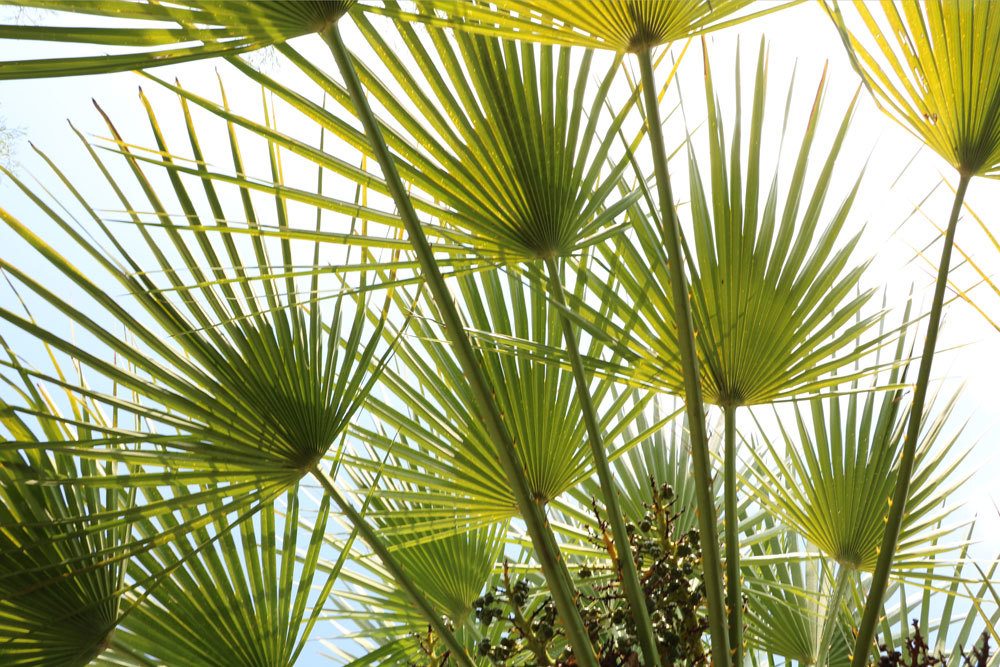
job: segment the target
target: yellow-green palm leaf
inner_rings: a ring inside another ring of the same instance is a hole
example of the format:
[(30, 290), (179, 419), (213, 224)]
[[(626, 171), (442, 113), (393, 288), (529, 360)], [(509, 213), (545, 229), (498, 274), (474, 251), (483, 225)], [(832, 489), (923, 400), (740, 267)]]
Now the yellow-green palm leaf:
[[(1000, 51), (1000, 5), (994, 2), (958, 2), (943, 0), (894, 2), (887, 0), (877, 3), (855, 0), (851, 3), (836, 2), (830, 11), (844, 39), (853, 63), (881, 107), (964, 175), (1000, 177)], [(850, 9), (849, 13), (841, 11), (841, 4)]]
[[(857, 237), (842, 239), (861, 177), (838, 203), (828, 204), (831, 180), (841, 163), (840, 153), (854, 108), (852, 100), (838, 126), (833, 142), (815, 169), (809, 165), (817, 159), (813, 141), (820, 126), (825, 79), (820, 83), (793, 168), (766, 174), (759, 147), (767, 140), (764, 111), (767, 83), (766, 53), (761, 43), (748, 124), (737, 94), (736, 120), (727, 136), (707, 63), (708, 165), (703, 168), (698, 150), (689, 145), (691, 233), (687, 244), (690, 255), (691, 293), (703, 390), (707, 402), (729, 406), (763, 404), (832, 386), (857, 374), (857, 370), (838, 374), (883, 342), (883, 336), (864, 336), (879, 318), (862, 312), (872, 293), (855, 291), (865, 265), (850, 266)], [(640, 383), (674, 393), (684, 391), (662, 225), (639, 204), (628, 211), (635, 234), (620, 234), (602, 248), (611, 281), (594, 277), (589, 284), (616, 319), (609, 321), (588, 312), (586, 302), (577, 304), (602, 335), (622, 341), (627, 368), (614, 369)], [(781, 198), (779, 175), (791, 184)]]
[[(464, 29), (513, 38), (550, 43), (579, 45), (622, 52), (634, 52), (707, 32), (748, 19), (751, 15), (737, 14), (751, 4), (752, 0), (590, 0), (583, 2), (572, 0), (505, 0), (461, 2), (433, 0), (419, 4), (420, 11), (415, 13), (391, 8), (388, 13), (404, 18), (419, 20), (434, 24), (458, 26)], [(789, 3), (777, 3), (763, 12), (774, 11)]]

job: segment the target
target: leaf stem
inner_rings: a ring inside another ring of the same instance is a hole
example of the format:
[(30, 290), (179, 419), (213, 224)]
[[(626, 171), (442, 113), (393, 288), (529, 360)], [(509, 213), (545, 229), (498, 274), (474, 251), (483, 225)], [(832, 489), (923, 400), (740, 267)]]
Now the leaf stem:
[(816, 665), (820, 667), (827, 664), (828, 657), (833, 643), (834, 635), (840, 615), (840, 608), (845, 593), (850, 583), (851, 568), (839, 563), (834, 583), (834, 587), (827, 602), (825, 614), (819, 642)]
[(470, 341), (399, 174), (354, 68), (352, 58), (341, 38), (338, 27), (335, 22), (321, 34), (336, 60), (356, 109), (415, 253), (439, 314), (444, 324), (445, 333), (477, 400), (479, 413), (494, 444), (499, 461), (507, 477), (546, 580), (578, 662), (584, 667), (598, 667), (597, 659), (576, 603), (576, 592), (545, 513), (544, 505), (532, 495), (512, 437), (503, 421), (493, 390)]
[(334, 483), (321, 469), (317, 463), (310, 471), (331, 498), (345, 515), (371, 549), (378, 557), (395, 582), (411, 599), (436, 633), (448, 647), (457, 661), (466, 667), (476, 667), (465, 648), (458, 642), (454, 635), (420, 590), (406, 574), (372, 527), (339, 492)]
[(688, 418), (699, 525), (703, 550), (703, 560), (713, 661), (714, 667), (730, 667), (732, 660), (729, 644), (715, 502), (698, 360), (696, 354), (690, 304), (681, 248), (679, 223), (674, 208), (660, 118), (650, 48), (638, 52), (649, 136), (652, 150), (661, 218), (663, 227), (678, 335), (678, 344), (684, 378), (686, 411)]
[(549, 257), (544, 260), (549, 274), (549, 288), (560, 313), (560, 322), (576, 386), (577, 393), (587, 430), (589, 442), (617, 552), (622, 581), (646, 665), (650, 667), (661, 665), (645, 596), (631, 551), (630, 543), (618, 497), (617, 485), (613, 476), (606, 454), (603, 435), (599, 424), (579, 350), (577, 338), (567, 313), (567, 306), (559, 270), (555, 258)]
[(900, 459), (897, 480), (889, 506), (886, 526), (878, 558), (855, 643), (852, 660), (852, 667), (862, 667), (866, 664), (872, 645), (899, 537), (913, 471), (916, 449), (920, 433), (924, 408), (940, 324), (957, 223), (971, 175), (962, 174), (956, 191), (951, 215), (945, 236), (920, 364)]
[(739, 524), (737, 489), (736, 456), (736, 405), (725, 405), (723, 408), (725, 433), (724, 438), (724, 460), (725, 538), (727, 581), (727, 599), (729, 630), (729, 640), (734, 665), (742, 665), (743, 633), (743, 611), (742, 578), (740, 563)]

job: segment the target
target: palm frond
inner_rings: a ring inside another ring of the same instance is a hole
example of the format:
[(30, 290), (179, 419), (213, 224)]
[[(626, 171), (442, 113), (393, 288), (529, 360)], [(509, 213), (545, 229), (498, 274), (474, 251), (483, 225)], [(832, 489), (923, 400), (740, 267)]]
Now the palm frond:
[(738, 23), (781, 8), (793, 2), (782, 2), (761, 11), (743, 12), (751, 4), (750, 0), (592, 0), (586, 3), (569, 0), (502, 0), (490, 2), (475, 1), (463, 3), (431, 0), (420, 4), (416, 11), (390, 7), (383, 10), (372, 8), (372, 12), (384, 12), (399, 18), (505, 37), (554, 44), (577, 45), (623, 52), (636, 52)]
[[(727, 143), (720, 109), (714, 97), (711, 69), (707, 69), (709, 167), (703, 170), (693, 146), (689, 150), (692, 232), (689, 243), (692, 298), (703, 387), (707, 402), (732, 406), (768, 403), (829, 388), (859, 375), (855, 371), (837, 375), (881, 345), (886, 336), (864, 336), (879, 319), (877, 314), (860, 316), (872, 293), (854, 293), (864, 265), (851, 266), (851, 255), (858, 238), (844, 240), (842, 236), (860, 180), (835, 207), (825, 228), (820, 222), (854, 106), (853, 100), (848, 106), (830, 150), (809, 188), (810, 163), (825, 90), (825, 78), (821, 83), (789, 179), (792, 184), (781, 203), (778, 198), (779, 169), (766, 181), (760, 146), (765, 139), (766, 51), (761, 43), (748, 127), (737, 95), (736, 120)], [(634, 379), (679, 394), (683, 385), (662, 228), (637, 205), (628, 214), (636, 235), (619, 235), (603, 251), (610, 281), (590, 280), (598, 297), (612, 304), (605, 332), (622, 329), (628, 333), (624, 346)], [(745, 140), (750, 144), (743, 163)], [(599, 326), (602, 320), (589, 316)]]
[[(193, 531), (177, 540), (140, 553), (132, 562), (131, 578), (151, 581), (144, 591), (130, 596), (121, 626), (112, 639), (110, 655), (125, 652), (139, 655), (155, 664), (194, 664), (223, 666), (237, 664), (293, 665), (298, 657), (340, 571), (335, 567), (324, 578), (317, 575), (330, 509), (330, 498), (324, 497), (315, 508), (301, 507), (300, 490), (295, 486), (286, 493), (282, 509), (273, 500), (233, 527), (223, 522)], [(141, 520), (136, 523), (138, 535), (155, 536), (165, 531), (160, 522)], [(193, 507), (182, 514), (189, 520), (196, 511)], [(159, 493), (154, 489), (148, 502), (158, 501)], [(318, 598), (313, 599), (313, 587), (322, 589)]]
[[(121, 615), (124, 576), (127, 564), (116, 555), (127, 552), (132, 533), (129, 524), (107, 526), (99, 530), (73, 530), (88, 522), (88, 515), (124, 512), (136, 506), (136, 492), (121, 488), (101, 490), (88, 483), (62, 489), (48, 482), (69, 476), (88, 482), (101, 482), (115, 476), (114, 465), (79, 459), (57, 452), (49, 454), (35, 450), (20, 452), (7, 445), (0, 450), (0, 603), (0, 662), (11, 665), (83, 666), (107, 647)], [(86, 400), (74, 402), (75, 423), (62, 418), (51, 396), (33, 387), (25, 372), (19, 387), (34, 415), (25, 418), (0, 399), (0, 435), (26, 444), (54, 439), (91, 437), (91, 428), (100, 429), (110, 419)]]
[[(991, 2), (883, 2), (876, 4), (855, 0), (850, 3), (837, 2), (827, 7), (842, 36), (853, 65), (881, 108), (946, 160), (963, 175), (1000, 177), (1000, 60), (994, 47), (1000, 40), (1000, 7)], [(840, 10), (841, 3), (851, 8), (847, 16)]]
[[(2, 3), (54, 11), (82, 24), (72, 25), (55, 19), (52, 25), (0, 25), (0, 39), (60, 42), (122, 47), (123, 53), (0, 62), (0, 79), (31, 78), (83, 75), (125, 71), (247, 52), (283, 42), (304, 34), (321, 32), (349, 11), (357, 0), (311, 0), (292, 2), (256, 2), (236, 3), (225, 0), (193, 0), (168, 5), (150, 0), (125, 4), (114, 0), (85, 0), (69, 4), (55, 0), (18, 1)], [(106, 19), (96, 25), (87, 25), (87, 18)], [(136, 26), (139, 21), (153, 22), (153, 26)]]
[[(761, 503), (827, 556), (843, 566), (861, 571), (873, 571), (879, 554), (885, 515), (898, 472), (898, 456), (909, 408), (903, 404), (902, 390), (869, 392), (813, 399), (795, 406), (795, 429), (782, 427), (782, 446), (764, 439), (769, 465), (755, 450), (753, 455), (760, 463), (752, 486)], [(953, 399), (940, 408), (933, 420), (928, 422), (916, 452), (920, 468), (914, 479), (895, 560), (896, 574), (902, 576), (934, 554), (953, 547), (932, 544), (941, 520), (955, 508), (944, 505), (956, 482), (951, 475), (964, 455), (954, 452), (958, 436), (944, 431), (954, 405)]]
[[(391, 452), (394, 460), (385, 464), (385, 477), (409, 480), (423, 488), (428, 505), (420, 512), (425, 520), (440, 516), (443, 528), (453, 521), (455, 508), (461, 508), (471, 525), (492, 523), (514, 517), (518, 508), (493, 453), (493, 446), (477, 415), (475, 400), (463, 380), (461, 369), (448, 346), (443, 343), (439, 325), (425, 315), (419, 302), (408, 301), (403, 288), (396, 291), (399, 307), (416, 309), (408, 331), (397, 343), (393, 360), (382, 372), (379, 390), (370, 394), (366, 406), (375, 423), (352, 425), (350, 433), (378, 452)], [(458, 278), (457, 284), (470, 331), (492, 332), (480, 344), (484, 365), (496, 391), (496, 397), (513, 436), (532, 495), (540, 501), (552, 501), (594, 473), (587, 453), (586, 435), (570, 373), (556, 364), (490, 344), (491, 339), (532, 341), (543, 347), (556, 343), (560, 335), (551, 304), (531, 277), (508, 270)], [(615, 383), (607, 378), (595, 387), (595, 398), (609, 406), (600, 419), (614, 454), (627, 450), (637, 441), (624, 432), (650, 397), (635, 391), (613, 394)], [(353, 467), (382, 466), (376, 459), (364, 454), (347, 459)], [(599, 356), (603, 344), (594, 340), (591, 353)], [(390, 324), (386, 335), (395, 336)]]

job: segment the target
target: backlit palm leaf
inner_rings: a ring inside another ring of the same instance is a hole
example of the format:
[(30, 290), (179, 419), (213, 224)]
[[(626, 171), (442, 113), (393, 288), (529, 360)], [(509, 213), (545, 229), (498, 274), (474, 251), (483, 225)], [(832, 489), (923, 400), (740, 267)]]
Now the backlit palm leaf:
[[(172, 665), (294, 665), (340, 571), (336, 568), (324, 576), (317, 569), (330, 510), (330, 499), (325, 497), (315, 509), (300, 508), (299, 488), (292, 487), (286, 495), (283, 511), (270, 502), (257, 514), (244, 519), (234, 528), (221, 524), (194, 531), (174, 543), (143, 552), (134, 559), (132, 576), (153, 579), (147, 593), (137, 597), (114, 637), (110, 658), (116, 654), (136, 654), (153, 663)], [(164, 527), (154, 522), (140, 521), (135, 525), (140, 535), (157, 535)], [(306, 530), (300, 528), (300, 516), (315, 513)], [(319, 600), (312, 600), (312, 587), (320, 588)], [(192, 508), (185, 511), (189, 518), (198, 511)], [(158, 494), (147, 499), (155, 503)]]
[[(795, 429), (782, 427), (783, 445), (764, 441), (772, 464), (759, 466), (754, 488), (761, 502), (788, 525), (840, 565), (861, 571), (872, 571), (876, 565), (884, 526), (885, 502), (891, 495), (898, 472), (898, 458), (908, 407), (902, 404), (902, 390), (817, 398), (795, 406)], [(953, 401), (945, 405), (923, 433), (916, 455), (922, 466), (912, 483), (908, 510), (901, 534), (895, 567), (902, 572), (920, 565), (926, 557), (947, 547), (930, 547), (938, 523), (953, 509), (943, 504), (956, 483), (951, 475), (957, 464), (952, 455), (957, 436), (943, 432), (953, 406)]]
[[(166, 195), (157, 194), (138, 162), (125, 153), (142, 195), (134, 204), (129, 193), (134, 185), (114, 181), (104, 163), (91, 148), (96, 167), (102, 171), (138, 235), (127, 247), (90, 203), (65, 179), (74, 201), (89, 217), (88, 233), (106, 235), (100, 244), (77, 232), (73, 224), (11, 177), (37, 206), (40, 217), (62, 229), (73, 251), (94, 260), (117, 287), (106, 286), (87, 276), (25, 224), (4, 212), (4, 221), (47, 260), (53, 269), (66, 275), (92, 304), (86, 314), (77, 301), (53, 292), (6, 259), (0, 260), (9, 274), (136, 370), (132, 371), (104, 360), (93, 346), (83, 347), (8, 310), (0, 313), (5, 320), (79, 362), (91, 372), (117, 382), (138, 395), (133, 401), (117, 401), (95, 389), (80, 388), (80, 395), (133, 414), (149, 424), (145, 435), (110, 428), (87, 442), (46, 444), (86, 455), (136, 463), (159, 462), (195, 483), (229, 481), (228, 494), (237, 495), (242, 488), (267, 495), (289, 487), (316, 464), (346, 427), (372, 384), (380, 327), (368, 328), (365, 297), (336, 298), (330, 315), (316, 302), (317, 281), (302, 286), (293, 276), (291, 242), (269, 246), (257, 235), (241, 247), (226, 235), (221, 249), (197, 228), (203, 223), (193, 204), (194, 193), (173, 173), (173, 194), (183, 216), (170, 215)], [(218, 189), (207, 180), (203, 182), (205, 201), (221, 226), (227, 218)], [(144, 324), (108, 290), (123, 287), (153, 324)], [(252, 231), (260, 215), (244, 190), (240, 216)], [(154, 451), (121, 452), (120, 444), (155, 440), (164, 446)], [(242, 170), (239, 147), (233, 134), (233, 161)], [(285, 208), (278, 200), (279, 227), (284, 223)], [(122, 326), (130, 335), (128, 339), (111, 331)], [(160, 428), (179, 431), (176, 436), (161, 435)], [(272, 152), (272, 166), (280, 171), (277, 154)], [(115, 248), (116, 255), (102, 251), (103, 244)], [(197, 155), (197, 136), (191, 132), (192, 147)], [(257, 266), (254, 278), (249, 256)], [(131, 476), (133, 485), (143, 476)]]
[[(363, 63), (357, 64), (371, 94), (389, 110), (391, 125), (404, 127), (408, 143), (402, 155), (409, 168), (407, 179), (452, 211), (445, 220), (464, 234), (453, 236), (455, 241), (470, 244), (472, 252), (500, 256), (509, 261), (564, 256), (600, 239), (631, 199), (614, 192), (614, 179), (628, 166), (625, 158), (606, 164), (617, 130), (627, 118), (632, 105), (628, 101), (607, 118), (602, 106), (619, 65), (617, 59), (592, 69), (593, 53), (585, 52), (577, 59), (569, 48), (537, 47), (456, 32), (452, 40), (440, 31), (430, 31), (432, 49), (410, 25), (397, 26), (408, 54), (391, 53), (383, 27), (359, 15), (357, 24), (389, 69), (403, 95), (378, 80)], [(531, 114), (511, 114), (513, 108), (531, 109)], [(434, 61), (444, 62), (443, 71), (434, 71)], [(423, 84), (415, 69), (427, 80)]]
[[(749, 644), (760, 651), (794, 661), (801, 665), (824, 664), (841, 667), (850, 663), (849, 627), (850, 619), (840, 607), (836, 608), (837, 622), (827, 650), (827, 661), (820, 662), (820, 656), (823, 627), (830, 610), (832, 578), (829, 566), (818, 554), (800, 553), (801, 544), (794, 535), (778, 533), (751, 549), (752, 555), (744, 569), (747, 582), (748, 612), (747, 624)], [(769, 525), (769, 531), (774, 531), (775, 526)]]
[[(88, 515), (117, 514), (135, 506), (135, 493), (119, 487), (102, 492), (89, 484), (63, 488), (48, 482), (69, 476), (84, 480), (103, 481), (114, 475), (113, 467), (56, 453), (51, 455), (38, 451), (19, 452), (5, 446), (0, 454), (0, 624), (0, 662), (8, 665), (83, 666), (107, 647), (120, 616), (126, 562), (116, 556), (127, 551), (131, 530), (127, 523), (87, 531)], [(108, 425), (107, 418), (85, 401), (75, 402), (71, 419), (62, 418), (50, 397), (33, 388), (26, 376), (23, 383), (12, 383), (31, 408), (31, 416), (21, 415), (0, 399), (0, 437), (27, 443), (76, 437), (88, 439), (95, 430)]]
[[(355, 0), (306, 0), (293, 2), (193, 0), (170, 4), (147, 0), (139, 2), (122, 2), (115, 0), (84, 0), (67, 4), (58, 0), (18, 0), (15, 5), (82, 15), (70, 17), (85, 24), (76, 26), (57, 25), (0, 25), (0, 38), (22, 40), (68, 42), (126, 48), (125, 52), (116, 54), (1, 62), (0, 79), (51, 77), (126, 71), (167, 64), (241, 53), (280, 43), (304, 34), (321, 32), (337, 21), (355, 4)], [(101, 27), (86, 26), (88, 16), (114, 20)], [(135, 27), (135, 20), (153, 21), (156, 27)]]
[[(470, 528), (466, 514), (458, 508), (454, 511), (450, 529), (440, 519), (431, 524), (421, 518), (426, 507), (421, 501), (420, 487), (382, 475), (378, 486), (369, 488), (372, 483), (369, 474), (349, 468), (364, 493), (370, 493), (370, 513), (400, 565), (457, 628), (469, 622), (474, 600), (479, 597), (500, 559), (506, 534), (507, 522)], [(333, 616), (348, 619), (380, 616), (382, 626), (389, 626), (396, 637), (426, 631), (426, 621), (416, 614), (406, 598), (393, 586), (386, 572), (366, 555), (355, 552), (351, 572), (343, 579), (350, 593), (337, 594), (341, 599), (354, 602), (350, 610)], [(364, 567), (366, 574), (354, 570), (353, 565)]]
[[(710, 165), (703, 170), (695, 150), (690, 148), (692, 237), (690, 243), (693, 304), (704, 391), (707, 402), (733, 406), (765, 404), (832, 386), (845, 380), (834, 375), (871, 351), (879, 338), (860, 346), (859, 339), (877, 320), (876, 316), (857, 319), (871, 293), (854, 294), (863, 266), (849, 266), (856, 238), (840, 242), (858, 184), (828, 212), (829, 224), (822, 226), (830, 186), (854, 104), (849, 105), (832, 146), (809, 186), (814, 137), (819, 125), (826, 80), (821, 83), (789, 180), (793, 184), (781, 202), (778, 195), (779, 169), (766, 179), (760, 148), (765, 137), (766, 54), (761, 46), (748, 128), (737, 97), (736, 121), (731, 131), (731, 145), (727, 145), (721, 111), (715, 102), (710, 71), (707, 80)], [(637, 233), (615, 237), (604, 253), (612, 283), (604, 288), (596, 278), (590, 283), (601, 299), (611, 301), (617, 324), (606, 331), (624, 327), (633, 376), (643, 384), (679, 394), (683, 387), (673, 320), (674, 310), (663, 253), (662, 229), (634, 206), (629, 216)]]
[[(516, 502), (492, 453), (492, 443), (476, 415), (474, 398), (462, 382), (461, 370), (448, 346), (442, 344), (440, 328), (417, 311), (410, 324), (410, 332), (398, 341), (392, 362), (382, 372), (380, 390), (371, 394), (366, 405), (376, 424), (351, 426), (351, 433), (382, 453), (390, 450), (397, 463), (386, 463), (386, 477), (408, 479), (420, 484), (428, 495), (429, 505), (421, 512), (427, 520), (439, 515), (445, 527), (453, 520), (455, 506), (461, 509), (472, 523), (490, 523), (516, 516)], [(521, 354), (504, 347), (509, 340), (524, 341), (549, 349), (558, 344), (560, 333), (549, 302), (539, 288), (517, 273), (487, 272), (457, 279), (469, 328), (482, 333), (483, 360), (521, 457), (530, 492), (540, 502), (550, 502), (592, 474), (592, 465), (587, 455), (586, 434), (569, 372), (543, 358), (534, 358), (526, 345)], [(631, 447), (633, 438), (617, 437), (642, 409), (649, 397), (631, 391), (612, 396), (613, 382), (605, 379), (594, 388), (597, 401), (608, 401), (609, 409), (602, 412), (602, 426), (616, 450)], [(350, 461), (352, 466), (379, 467), (378, 457), (363, 455)], [(589, 353), (600, 356), (601, 344), (595, 340)]]
[[(465, 30), (546, 43), (579, 45), (622, 52), (634, 52), (700, 34), (751, 18), (751, 13), (738, 14), (751, 4), (751, 0), (592, 0), (585, 2), (570, 0), (504, 0), (485, 2), (479, 0), (463, 3), (433, 0), (422, 4), (420, 12), (401, 11), (397, 8), (386, 11), (396, 17), (439, 25), (458, 26)], [(773, 11), (788, 3), (781, 3), (765, 11)]]
[[(853, 63), (882, 109), (908, 129), (964, 175), (1000, 177), (1000, 60), (995, 47), (1000, 40), (1000, 8), (991, 2), (889, 2), (871, 3), (855, 0), (833, 4), (831, 13), (844, 38)], [(840, 10), (841, 3), (850, 8), (846, 17)]]

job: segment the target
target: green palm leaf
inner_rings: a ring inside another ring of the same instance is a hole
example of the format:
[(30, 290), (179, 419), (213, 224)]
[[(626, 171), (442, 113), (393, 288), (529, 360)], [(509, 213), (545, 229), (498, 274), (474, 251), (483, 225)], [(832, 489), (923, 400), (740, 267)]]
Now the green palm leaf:
[[(754, 490), (761, 502), (803, 537), (840, 565), (861, 571), (873, 571), (878, 559), (884, 524), (885, 505), (872, 499), (890, 499), (898, 471), (903, 426), (909, 408), (902, 405), (901, 390), (812, 399), (808, 404), (796, 404), (796, 430), (782, 428), (782, 447), (765, 439), (766, 450), (774, 462), (769, 467), (755, 451), (754, 456), (760, 460)], [(908, 511), (901, 533), (895, 566), (900, 573), (919, 565), (923, 559), (947, 547), (930, 547), (936, 525), (952, 510), (943, 504), (956, 483), (949, 479), (957, 464), (951, 455), (957, 436), (944, 435), (944, 427), (955, 403), (948, 402), (928, 425), (917, 448), (917, 459), (923, 466), (912, 485)]]
[[(349, 432), (379, 452), (391, 452), (395, 460), (385, 463), (386, 477), (412, 480), (423, 488), (430, 504), (421, 512), (427, 520), (440, 515), (443, 527), (452, 521), (455, 506), (461, 508), (470, 522), (487, 524), (516, 516), (517, 505), (500, 467), (491, 454), (493, 446), (477, 416), (475, 399), (462, 381), (462, 371), (448, 346), (442, 344), (440, 327), (424, 315), (417, 301), (408, 334), (399, 339), (392, 362), (382, 372), (379, 390), (370, 394), (366, 407), (376, 422), (371, 427), (356, 423)], [(482, 359), (518, 449), (531, 495), (542, 502), (551, 502), (594, 472), (587, 452), (586, 433), (570, 373), (523, 348), (522, 354), (503, 346), (508, 341), (527, 341), (545, 348), (558, 343), (560, 332), (551, 312), (553, 307), (529, 277), (510, 272), (486, 272), (457, 279), (469, 330), (481, 332)], [(602, 413), (601, 424), (614, 446), (610, 453), (627, 450), (636, 441), (622, 433), (646, 404), (649, 396), (633, 391), (613, 395), (614, 383), (604, 379), (595, 389), (596, 400), (609, 402), (610, 409)], [(379, 467), (378, 459), (363, 453), (348, 459), (353, 467)], [(603, 345), (593, 340), (588, 355), (599, 356)], [(407, 307), (403, 288), (395, 292), (401, 308)], [(396, 336), (389, 325), (387, 335)]]
[[(311, 628), (340, 570), (334, 568), (324, 581), (316, 576), (330, 509), (329, 497), (323, 497), (303, 538), (299, 517), (307, 512), (301, 506), (297, 487), (286, 493), (283, 512), (272, 501), (234, 527), (222, 524), (194, 531), (175, 542), (139, 554), (133, 561), (133, 577), (155, 579), (146, 592), (136, 597), (113, 639), (112, 652), (137, 654), (156, 664), (237, 665), (292, 665), (303, 648)], [(155, 522), (140, 521), (135, 525), (140, 535), (156, 535), (164, 529)], [(314, 609), (309, 609), (311, 589), (322, 581), (322, 591)]]
[(829, 563), (816, 554), (805, 554), (795, 557), (801, 546), (795, 534), (775, 534), (751, 550), (752, 554), (744, 568), (747, 583), (748, 611), (747, 623), (749, 644), (760, 651), (794, 661), (801, 665), (820, 664), (843, 666), (850, 663), (849, 630), (852, 620), (839, 606), (835, 613), (836, 624), (826, 648), (827, 660), (820, 659), (823, 627), (831, 612), (830, 605), (836, 602), (832, 591), (833, 577)]
[[(452, 624), (459, 628), (469, 621), (474, 600), (479, 597), (501, 557), (507, 530), (507, 522), (470, 527), (465, 513), (458, 508), (453, 512), (450, 530), (441, 519), (429, 522), (421, 518), (427, 506), (419, 486), (382, 475), (377, 488), (366, 472), (349, 469), (363, 490), (371, 495), (370, 513), (400, 565), (435, 605), (445, 613)], [(391, 579), (378, 564), (362, 554), (355, 554), (353, 563), (365, 568), (367, 575), (354, 571), (343, 580), (355, 590), (349, 597), (357, 605), (349, 618), (355, 614), (373, 616), (377, 609), (384, 625), (389, 623), (397, 634), (415, 634), (426, 630), (426, 621), (419, 616), (398, 589), (391, 585)]]
[(831, 14), (844, 39), (852, 62), (881, 108), (951, 164), (961, 175), (1000, 177), (1000, 61), (995, 52), (995, 45), (1000, 39), (1000, 11), (992, 2), (868, 3), (856, 0), (845, 4), (853, 10), (846, 17), (840, 10), (840, 2), (830, 7)]
[[(691, 181), (691, 279), (698, 351), (706, 400), (722, 407), (766, 404), (837, 385), (857, 375), (849, 367), (870, 352), (885, 339), (878, 335), (859, 345), (859, 340), (879, 319), (875, 316), (860, 316), (872, 293), (854, 294), (863, 266), (851, 266), (850, 258), (857, 239), (840, 241), (859, 182), (829, 213), (830, 223), (822, 225), (829, 190), (854, 105), (850, 104), (839, 126), (833, 146), (810, 183), (812, 142), (819, 126), (826, 81), (822, 81), (793, 168), (787, 178), (793, 185), (780, 203), (778, 197), (779, 170), (767, 180), (759, 146), (765, 141), (766, 55), (762, 44), (757, 64), (749, 127), (737, 97), (736, 119), (727, 142), (721, 112), (714, 99), (711, 69), (707, 70), (709, 165), (703, 169), (693, 146), (688, 152)], [(678, 394), (683, 388), (676, 334), (672, 327), (674, 310), (663, 253), (663, 230), (636, 205), (628, 214), (636, 234), (616, 236), (603, 252), (613, 282), (604, 287), (595, 279), (590, 282), (599, 297), (613, 304), (614, 328), (609, 322), (605, 332), (624, 327), (631, 375), (640, 383)]]
[[(55, 173), (71, 191), (73, 201), (89, 215), (92, 232), (105, 235), (102, 242), (88, 240), (73, 224), (11, 176), (40, 213), (68, 236), (70, 252), (93, 259), (120, 290), (123, 286), (153, 324), (147, 325), (111, 296), (110, 290), (82, 272), (26, 224), (3, 212), (4, 222), (76, 286), (95, 308), (86, 313), (75, 303), (49, 289), (4, 258), (5, 271), (136, 370), (128, 371), (49, 329), (44, 330), (9, 310), (0, 314), (6, 321), (77, 360), (91, 371), (136, 392), (137, 397), (126, 402), (80, 387), (81, 396), (116, 406), (148, 422), (182, 432), (155, 452), (121, 453), (119, 444), (164, 439), (155, 431), (138, 435), (111, 429), (86, 443), (48, 443), (48, 447), (69, 447), (83, 455), (140, 463), (150, 458), (201, 484), (212, 480), (253, 484), (272, 493), (292, 485), (319, 461), (348, 424), (372, 385), (380, 348), (379, 325), (368, 329), (364, 296), (337, 297), (330, 316), (322, 314), (315, 281), (300, 288), (292, 273), (290, 240), (269, 248), (257, 235), (241, 247), (225, 236), (222, 252), (198, 229), (201, 223), (191, 192), (174, 173), (171, 178), (173, 194), (185, 214), (173, 217), (137, 161), (123, 148), (135, 185), (114, 181), (104, 161), (88, 146), (96, 166), (104, 175), (146, 248), (129, 250), (95, 209), (54, 165)], [(210, 181), (204, 180), (204, 200), (222, 226), (227, 224), (220, 193)], [(260, 216), (246, 191), (241, 192), (244, 224), (254, 229)], [(125, 193), (138, 185), (144, 202), (135, 204)], [(243, 170), (234, 134), (232, 148), (236, 171)], [(148, 215), (163, 227), (159, 230), (143, 224)], [(189, 244), (179, 229), (195, 234), (196, 244)], [(129, 340), (111, 332), (115, 327), (127, 329)], [(150, 107), (150, 119), (159, 142), (163, 142)], [(197, 136), (189, 125), (193, 151), (198, 152)], [(278, 202), (279, 227), (285, 216), (283, 201)], [(117, 254), (104, 253), (103, 245), (114, 248)], [(38, 380), (52, 379), (33, 372)], [(143, 477), (130, 476), (133, 485)], [(250, 261), (257, 265), (254, 279)]]
[[(63, 489), (46, 482), (69, 476), (88, 481), (103, 481), (114, 475), (114, 467), (57, 453), (50, 455), (36, 450), (20, 453), (6, 446), (0, 454), (0, 636), (0, 662), (11, 665), (83, 666), (107, 647), (122, 612), (122, 596), (126, 563), (116, 556), (127, 551), (131, 536), (128, 524), (108, 526), (94, 530), (72, 530), (88, 523), (88, 515), (114, 514), (135, 507), (136, 494), (120, 487), (101, 492), (88, 483)], [(8, 404), (0, 400), (0, 435), (25, 443), (76, 437), (89, 439), (93, 430), (108, 425), (107, 417), (86, 400), (73, 403), (74, 421), (62, 418), (50, 397), (35, 389), (25, 373), (21, 385), (10, 382), (32, 408), (33, 417), (23, 417)]]

